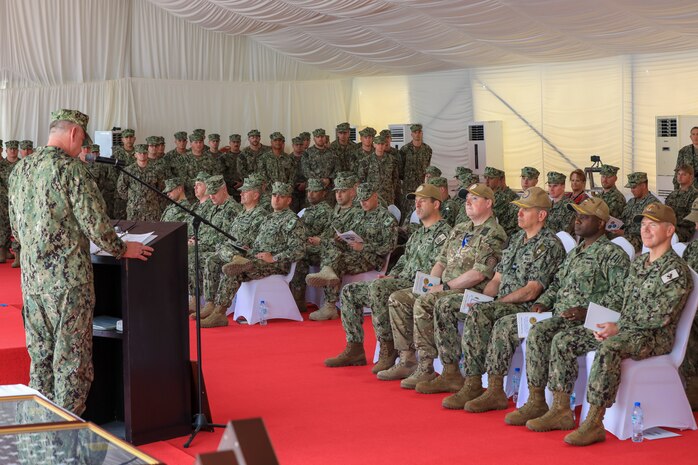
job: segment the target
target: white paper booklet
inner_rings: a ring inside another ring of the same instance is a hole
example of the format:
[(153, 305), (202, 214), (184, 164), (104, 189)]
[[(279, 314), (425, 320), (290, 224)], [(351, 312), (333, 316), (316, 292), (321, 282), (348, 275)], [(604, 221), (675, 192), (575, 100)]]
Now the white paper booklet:
[(495, 299), (490, 296), (470, 290), (466, 290), (464, 293), (463, 298), (459, 312), (467, 314), (473, 304), (483, 302), (489, 302)]
[(583, 326), (593, 331), (599, 331), (597, 324), (600, 324), (610, 322), (614, 323), (618, 321), (620, 317), (620, 313), (607, 308), (592, 302), (591, 302), (588, 307), (586, 318)]
[(412, 291), (416, 294), (421, 295), (426, 294), (430, 287), (436, 286), (441, 283), (441, 278), (434, 276), (421, 272), (417, 271), (416, 273)]
[(622, 229), (622, 228), (624, 224), (620, 219), (610, 216), (609, 219), (606, 224), (606, 230), (609, 231), (614, 231)]
[(659, 427), (654, 427), (643, 431), (644, 438), (650, 440), (661, 439), (675, 437), (680, 437), (681, 435), (677, 433), (669, 431)]
[(341, 233), (336, 229), (335, 230), (338, 236), (346, 242), (349, 243), (362, 243), (364, 242), (362, 238), (356, 233), (352, 230), (351, 230), (347, 232)]
[[(140, 242), (146, 245), (153, 241), (158, 236), (151, 232), (150, 233), (136, 234), (119, 234), (119, 237), (124, 241), (136, 242)], [(90, 241), (90, 253), (102, 256), (111, 256), (113, 255), (100, 249), (97, 245)]]
[(540, 313), (532, 312), (523, 312), (515, 314), (517, 315), (518, 338), (526, 338), (532, 326), (538, 322), (544, 320), (551, 318), (554, 314), (551, 312), (544, 312)]

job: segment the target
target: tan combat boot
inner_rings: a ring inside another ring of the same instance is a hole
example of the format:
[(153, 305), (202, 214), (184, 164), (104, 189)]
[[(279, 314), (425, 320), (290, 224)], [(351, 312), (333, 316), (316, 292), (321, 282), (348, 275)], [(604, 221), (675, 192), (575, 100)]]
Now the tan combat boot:
[(337, 310), (335, 302), (325, 302), (322, 307), (317, 310), (313, 312), (309, 315), (309, 319), (314, 321), (333, 320), (339, 318), (339, 314)]
[(196, 300), (194, 296), (189, 296), (188, 305), (188, 310), (190, 314), (193, 313), (195, 313), (196, 309)]
[(541, 432), (545, 432), (553, 430), (569, 430), (575, 427), (574, 413), (570, 407), (570, 395), (560, 391), (553, 391), (553, 404), (550, 410), (542, 416), (526, 422), (526, 427), (532, 431)]
[(306, 276), (306, 284), (312, 286), (317, 287), (332, 286), (336, 286), (340, 284), (340, 280), (333, 269), (329, 266), (323, 266), (321, 270), (317, 273), (311, 273)]
[(504, 377), (500, 375), (488, 375), (488, 387), (485, 393), (475, 399), (468, 401), (464, 406), (464, 410), (474, 413), (480, 413), (493, 410), (502, 410), (508, 408), (508, 398), (503, 388), (503, 383)]
[(686, 379), (686, 394), (692, 410), (694, 411), (698, 410), (698, 378), (694, 377)]
[(372, 373), (376, 374), (381, 371), (386, 370), (390, 368), (394, 365), (397, 358), (398, 354), (394, 347), (394, 343), (391, 339), (390, 341), (384, 340), (380, 340), (379, 358), (378, 360), (372, 369)]
[(15, 251), (14, 260), (11, 265), (12, 268), (19, 268), (20, 266), (20, 250), (17, 250)]
[(505, 423), (515, 426), (524, 426), (528, 420), (531, 420), (543, 416), (549, 409), (545, 397), (545, 387), (534, 387), (529, 385), (529, 397), (524, 405), (520, 408), (510, 413), (505, 416)]
[(483, 393), (482, 380), (482, 376), (465, 376), (463, 387), (457, 393), (443, 399), (442, 404), (443, 408), (462, 410), (467, 402), (478, 397)]
[(231, 276), (235, 276), (242, 273), (250, 270), (253, 266), (253, 262), (239, 255), (235, 255), (230, 262), (223, 266), (222, 270), (226, 275)]
[(362, 366), (367, 364), (363, 343), (347, 343), (344, 351), (334, 358), (329, 358), (324, 361), (324, 364), (328, 367)]
[(415, 388), (416, 392), (427, 394), (450, 392), (454, 393), (459, 391), (463, 387), (464, 379), (459, 370), (458, 364), (445, 364), (441, 375), (430, 381), (418, 383)]
[[(215, 307), (215, 303), (211, 301), (207, 301), (204, 306), (200, 311), (200, 315), (202, 320), (208, 318), (212, 313)], [(196, 315), (195, 312), (192, 316), (192, 320), (196, 318)]]
[(208, 328), (226, 326), (229, 324), (228, 319), (226, 316), (226, 313), (228, 306), (216, 305), (209, 316), (201, 321), (201, 328)]
[(410, 350), (410, 351), (399, 351), (400, 362), (387, 369), (377, 373), (377, 379), (387, 381), (402, 380), (413, 374), (417, 368), (415, 352)]
[(423, 358), (418, 361), (417, 369), (408, 377), (402, 380), (399, 386), (404, 389), (414, 389), (419, 382), (430, 381), (436, 377), (437, 375), (434, 370), (433, 365), (433, 359)]
[(577, 430), (565, 436), (564, 441), (570, 445), (579, 446), (586, 446), (598, 442), (603, 442), (606, 438), (606, 434), (603, 422), (605, 411), (605, 407), (590, 405), (589, 413), (584, 421)]
[(7, 248), (1, 247), (0, 248), (0, 263), (5, 263), (7, 259), (7, 256), (8, 252)]

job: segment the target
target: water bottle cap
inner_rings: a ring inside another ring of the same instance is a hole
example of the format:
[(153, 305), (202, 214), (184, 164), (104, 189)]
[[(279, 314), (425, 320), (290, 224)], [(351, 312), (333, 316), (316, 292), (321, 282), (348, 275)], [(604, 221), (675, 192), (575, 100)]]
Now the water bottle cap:
[(641, 406), (641, 403), (640, 402), (636, 402), (635, 401), (634, 406), (637, 407)]
[(519, 373), (520, 372), (520, 368), (516, 367), (515, 369), (515, 373)]

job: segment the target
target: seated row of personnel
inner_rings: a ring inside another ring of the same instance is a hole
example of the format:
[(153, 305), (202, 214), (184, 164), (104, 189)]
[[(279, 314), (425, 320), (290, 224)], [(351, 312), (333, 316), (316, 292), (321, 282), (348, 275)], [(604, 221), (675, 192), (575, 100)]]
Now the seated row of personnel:
[[(399, 264), (387, 275), (370, 282), (351, 283), (343, 288), (341, 310), (347, 343), (343, 353), (324, 361), (328, 368), (366, 364), (362, 331), (363, 306), (371, 306), (373, 325), (380, 344), (380, 357), (373, 370), (379, 380), (400, 380), (401, 387), (423, 393), (452, 392), (442, 403), (443, 407), (476, 413), (509, 407), (502, 383), (519, 342), (515, 313), (552, 311), (554, 316), (533, 326), (527, 339), (526, 360), (530, 397), (525, 405), (505, 416), (505, 422), (539, 432), (574, 429), (575, 423), (569, 400), (577, 375), (577, 357), (591, 350), (597, 351), (586, 391), (591, 410), (578, 429), (564, 438), (569, 444), (582, 446), (606, 440), (602, 421), (606, 409), (614, 403), (620, 380), (620, 365), (623, 358), (641, 359), (671, 352), (677, 323), (693, 284), (688, 264), (670, 246), (677, 222), (673, 209), (660, 203), (650, 203), (631, 221), (639, 226), (643, 245), (650, 250), (630, 263), (627, 253), (607, 238), (605, 227), (610, 216), (608, 205), (598, 196), (565, 207), (575, 214), (574, 231), (583, 241), (567, 255), (558, 239), (545, 225), (552, 206), (549, 196), (539, 187), (531, 187), (511, 204), (518, 208), (518, 231), (505, 249), (506, 234), (493, 218), (494, 192), (482, 183), (467, 187), (466, 211), (470, 220), (450, 228), (439, 215), (439, 194), (429, 185), (422, 185), (412, 194), (422, 226), (411, 237)], [(698, 334), (694, 323), (688, 350), (680, 371), (687, 381), (687, 395), (694, 409), (698, 407)], [(621, 311), (619, 323), (604, 323), (594, 332), (583, 327), (587, 306), (591, 301)], [(443, 284), (418, 297), (411, 292), (415, 271), (420, 270), (442, 278)], [(474, 289), (495, 298), (492, 302), (475, 304), (464, 317), (459, 311), (464, 289)], [(692, 242), (685, 255), (690, 264), (698, 266), (698, 242)], [(440, 377), (434, 372), (433, 361), (438, 355), (445, 364)], [(546, 382), (555, 397), (549, 410), (544, 393)], [(698, 220), (698, 201), (686, 219)], [(482, 391), (482, 374), (488, 373), (488, 390)], [(458, 336), (458, 319), (464, 319), (463, 336)], [(463, 375), (457, 365), (463, 357)]]

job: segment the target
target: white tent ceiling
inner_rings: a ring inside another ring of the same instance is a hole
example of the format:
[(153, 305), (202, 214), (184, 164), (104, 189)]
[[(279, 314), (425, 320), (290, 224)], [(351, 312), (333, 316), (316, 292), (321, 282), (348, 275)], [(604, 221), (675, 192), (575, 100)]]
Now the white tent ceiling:
[(209, 30), (236, 36), (246, 36), (282, 54), (325, 71), (350, 76), (397, 74), (411, 74), (443, 70), (520, 64), (585, 60), (614, 56), (694, 50), (698, 42), (698, 3), (686, 0), (349, 0), (148, 0), (169, 13)]

